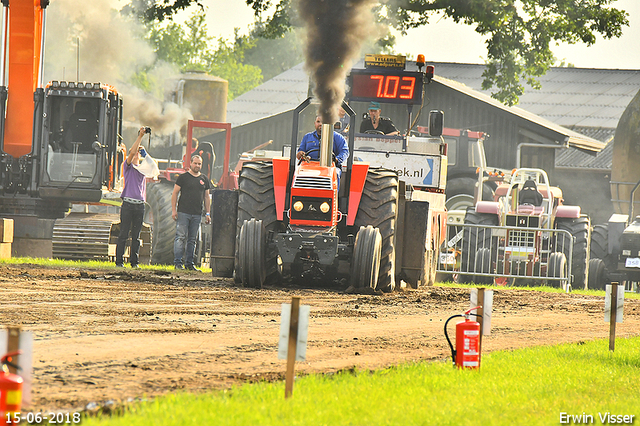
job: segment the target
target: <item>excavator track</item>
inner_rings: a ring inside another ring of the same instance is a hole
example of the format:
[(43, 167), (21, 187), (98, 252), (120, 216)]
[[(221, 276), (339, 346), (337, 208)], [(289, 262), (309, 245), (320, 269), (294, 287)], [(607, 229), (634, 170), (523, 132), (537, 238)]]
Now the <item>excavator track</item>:
[(119, 214), (95, 213), (71, 213), (66, 217), (55, 221), (52, 241), (54, 258), (77, 260), (109, 260), (109, 245), (113, 223), (119, 223)]
[[(64, 218), (56, 220), (53, 228), (52, 249), (54, 258), (74, 260), (95, 260), (108, 261), (113, 260), (118, 236), (120, 219), (119, 214), (99, 213), (88, 213), (72, 212)], [(140, 263), (148, 264), (151, 256), (151, 230), (149, 224), (143, 223), (140, 238), (142, 242), (139, 255)], [(128, 258), (128, 243), (124, 259)]]

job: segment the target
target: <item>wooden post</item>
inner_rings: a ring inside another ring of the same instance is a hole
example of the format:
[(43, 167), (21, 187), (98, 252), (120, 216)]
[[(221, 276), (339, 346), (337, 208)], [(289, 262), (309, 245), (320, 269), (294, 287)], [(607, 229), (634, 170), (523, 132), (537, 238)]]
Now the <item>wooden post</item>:
[[(19, 344), (20, 334), (21, 330), (20, 327), (9, 327), (8, 330), (7, 353), (15, 352), (19, 350)], [(15, 368), (9, 366), (9, 371), (13, 374), (19, 374)], [(17, 365), (16, 357), (14, 357), (13, 363)], [(1, 356), (5, 354), (0, 354)]]
[(287, 358), (286, 383), (285, 384), (285, 398), (291, 397), (293, 389), (293, 384), (295, 375), (294, 373), (298, 335), (298, 328), (300, 297), (292, 296), (291, 310), (288, 345)]
[(609, 346), (609, 351), (614, 351), (615, 347), (615, 334), (616, 330), (617, 308), (617, 300), (618, 286), (618, 282), (611, 282), (611, 294), (610, 317), (609, 321), (610, 323)]

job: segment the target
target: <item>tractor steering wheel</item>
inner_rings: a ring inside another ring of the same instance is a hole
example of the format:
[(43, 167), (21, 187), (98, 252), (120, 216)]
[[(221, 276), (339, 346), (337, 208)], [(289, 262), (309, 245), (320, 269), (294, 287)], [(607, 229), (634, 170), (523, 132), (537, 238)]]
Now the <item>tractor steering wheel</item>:
[[(308, 151), (304, 152), (303, 153), (303, 157), (299, 159), (297, 165), (301, 164), (303, 160), (308, 162), (309, 160), (310, 162), (309, 154), (313, 152), (319, 151), (319, 148), (313, 148)], [(338, 166), (337, 159), (335, 155), (332, 150), (332, 160), (336, 167)]]

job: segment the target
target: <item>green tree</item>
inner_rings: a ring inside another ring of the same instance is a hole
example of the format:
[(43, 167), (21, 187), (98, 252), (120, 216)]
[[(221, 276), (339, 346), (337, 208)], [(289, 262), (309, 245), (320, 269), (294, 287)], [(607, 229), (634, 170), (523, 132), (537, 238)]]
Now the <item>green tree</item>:
[[(255, 41), (247, 40), (240, 43), (230, 44), (222, 38), (219, 38), (217, 50), (208, 57), (208, 73), (224, 78), (229, 81), (228, 92), (228, 98), (231, 100), (262, 83), (263, 79), (260, 68), (253, 65), (248, 65), (244, 63), (244, 58), (245, 50), (255, 46)], [(236, 40), (238, 39), (237, 30), (236, 32)]]
[[(244, 52), (254, 46), (255, 42), (248, 39), (240, 43), (230, 43), (221, 38), (216, 40), (208, 35), (204, 11), (199, 9), (182, 25), (173, 22), (163, 25), (156, 23), (148, 24), (149, 32), (147, 37), (157, 56), (157, 60), (176, 65), (181, 72), (192, 71), (203, 71), (226, 80), (229, 82), (228, 98), (230, 100), (263, 82), (260, 68), (255, 66), (244, 63)], [(133, 77), (133, 82), (140, 87), (148, 91), (152, 90), (155, 82), (148, 72), (150, 70), (144, 70)], [(236, 40), (240, 39), (236, 33)]]
[[(483, 85), (485, 89), (495, 88), (494, 97), (510, 105), (515, 104), (524, 90), (524, 82), (539, 88), (537, 77), (542, 75), (556, 62), (550, 47), (552, 43), (584, 43), (591, 46), (596, 40), (596, 34), (605, 38), (620, 37), (624, 26), (628, 25), (628, 13), (611, 6), (616, 0), (388, 0), (375, 8), (381, 21), (386, 22), (403, 33), (409, 29), (428, 24), (430, 17), (435, 15), (448, 17), (459, 23), (475, 26), (475, 31), (487, 39), (487, 68), (485, 72)], [(263, 37), (274, 38), (286, 33), (292, 26), (293, 9), (291, 0), (246, 0), (247, 4), (253, 8), (257, 18), (264, 19)], [(162, 19), (189, 3), (201, 4), (196, 0), (135, 0), (140, 1), (151, 1), (152, 6), (147, 9), (147, 15)]]

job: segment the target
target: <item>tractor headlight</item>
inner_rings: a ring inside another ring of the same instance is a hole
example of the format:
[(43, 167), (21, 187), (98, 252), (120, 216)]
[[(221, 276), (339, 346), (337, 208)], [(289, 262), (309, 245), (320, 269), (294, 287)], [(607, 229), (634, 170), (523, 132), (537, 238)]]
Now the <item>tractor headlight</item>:
[(330, 211), (330, 206), (327, 202), (323, 202), (320, 206), (320, 208), (321, 212), (326, 214), (327, 213)]
[(303, 207), (303, 203), (300, 201), (296, 201), (293, 206), (294, 210), (298, 212), (302, 211)]

